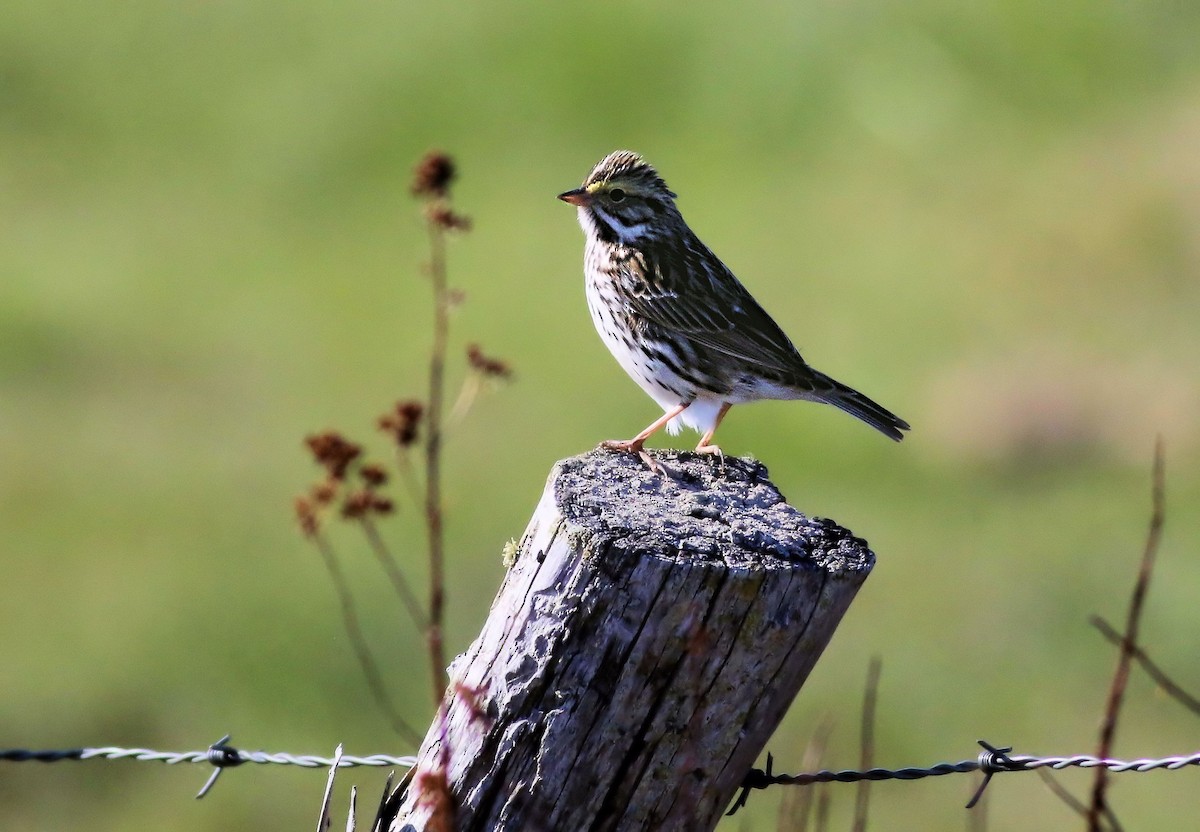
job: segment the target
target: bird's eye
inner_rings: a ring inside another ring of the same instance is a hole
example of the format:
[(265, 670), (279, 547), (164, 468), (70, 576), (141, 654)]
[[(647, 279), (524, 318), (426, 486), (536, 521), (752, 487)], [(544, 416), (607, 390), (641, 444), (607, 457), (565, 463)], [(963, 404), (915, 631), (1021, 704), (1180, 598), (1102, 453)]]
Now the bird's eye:
[(608, 194), (610, 200), (615, 203), (619, 203), (625, 200), (626, 196), (626, 192), (620, 188), (611, 188)]

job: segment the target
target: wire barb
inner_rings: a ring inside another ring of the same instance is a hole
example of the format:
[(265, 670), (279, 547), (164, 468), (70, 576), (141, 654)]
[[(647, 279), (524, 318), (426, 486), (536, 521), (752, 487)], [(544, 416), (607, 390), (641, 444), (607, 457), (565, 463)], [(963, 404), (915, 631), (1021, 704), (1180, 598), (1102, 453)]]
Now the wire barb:
[(227, 734), (218, 741), (210, 746), (204, 759), (215, 768), (202, 788), (196, 795), (196, 799), (201, 799), (212, 789), (223, 770), (228, 767), (234, 767), (244, 762), (238, 750), (228, 745), (231, 735)]
[(1013, 750), (1011, 746), (997, 748), (980, 739), (977, 743), (983, 748), (978, 757), (979, 770), (983, 772), (984, 776), (982, 782), (964, 808), (973, 809), (982, 797), (994, 774), (1002, 772), (1021, 771), (1026, 770), (1025, 765), (1010, 758), (1007, 754)]
[[(765, 769), (750, 769), (743, 779), (738, 796), (727, 814), (732, 815), (747, 803), (750, 792), (778, 785), (808, 785), (820, 783), (895, 780), (913, 780), (959, 773), (984, 772), (985, 779), (969, 805), (974, 805), (994, 774), (1044, 769), (1099, 768), (1115, 773), (1161, 770), (1171, 771), (1200, 766), (1200, 753), (1151, 759), (1141, 758), (1127, 761), (1084, 755), (1061, 757), (1043, 757), (1011, 754), (1011, 747), (996, 747), (980, 739), (979, 744), (983, 749), (976, 758), (955, 763), (939, 763), (923, 768), (911, 767), (895, 769), (873, 768), (862, 770), (821, 770), (807, 773), (781, 774), (774, 773), (774, 756), (768, 752)], [(209, 792), (221, 771), (244, 763), (290, 765), (306, 768), (393, 767), (412, 769), (416, 765), (417, 757), (376, 754), (364, 757), (345, 755), (332, 759), (316, 756), (241, 750), (231, 746), (227, 735), (204, 751), (173, 752), (139, 748), (106, 747), (53, 750), (0, 749), (0, 761), (52, 763), (65, 760), (118, 759), (161, 762), (171, 765), (182, 763), (207, 763), (216, 769), (197, 797), (202, 797)]]
[(986, 776), (967, 807), (975, 806), (994, 774), (1004, 772), (1022, 772), (1046, 768), (1057, 770), (1071, 767), (1104, 769), (1113, 773), (1132, 772), (1145, 772), (1157, 769), (1173, 771), (1186, 767), (1200, 766), (1200, 752), (1189, 755), (1127, 761), (1083, 755), (1064, 757), (1043, 757), (1011, 754), (1012, 747), (996, 747), (980, 739), (979, 744), (983, 749), (976, 759), (950, 763), (940, 763), (924, 768), (911, 767), (896, 769), (872, 768), (865, 770), (820, 770), (815, 772), (792, 774), (774, 774), (772, 755), (768, 754), (766, 770), (751, 769), (744, 778), (737, 798), (726, 815), (731, 815), (746, 805), (750, 792), (778, 785), (806, 785), (829, 782), (852, 782), (890, 780), (913, 780), (959, 773), (982, 772)]
[(162, 762), (171, 765), (182, 763), (207, 763), (215, 768), (196, 796), (198, 800), (210, 792), (222, 771), (245, 763), (291, 765), (305, 768), (392, 767), (411, 768), (417, 764), (414, 756), (397, 757), (379, 754), (362, 757), (342, 755), (332, 759), (316, 756), (241, 750), (229, 745), (230, 735), (226, 735), (203, 751), (173, 752), (141, 748), (106, 747), (54, 750), (0, 749), (0, 761), (21, 762), (32, 761), (50, 763), (66, 760), (119, 759)]

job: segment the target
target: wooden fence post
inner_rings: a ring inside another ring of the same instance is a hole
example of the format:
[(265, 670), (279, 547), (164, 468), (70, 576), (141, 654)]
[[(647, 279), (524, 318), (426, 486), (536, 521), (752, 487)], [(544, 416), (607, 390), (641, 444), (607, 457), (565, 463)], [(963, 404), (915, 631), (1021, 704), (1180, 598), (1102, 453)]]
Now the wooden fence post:
[(597, 451), (557, 463), (479, 637), (451, 666), (445, 721), (435, 720), (421, 748), (416, 776), (392, 801), (391, 832), (442, 829), (428, 788), (448, 746), (448, 781), (459, 830), (572, 830), (711, 830), (791, 703), (875, 561), (865, 542), (829, 520), (809, 519), (787, 504), (758, 462), (668, 452), (657, 456), (664, 474), (651, 473), (635, 455)]

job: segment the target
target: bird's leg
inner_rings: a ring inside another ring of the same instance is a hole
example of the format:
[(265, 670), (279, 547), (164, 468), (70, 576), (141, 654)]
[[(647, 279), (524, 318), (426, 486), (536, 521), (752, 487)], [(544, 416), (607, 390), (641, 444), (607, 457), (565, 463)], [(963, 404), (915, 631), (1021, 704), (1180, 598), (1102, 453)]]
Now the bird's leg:
[(697, 446), (694, 451), (699, 454), (709, 454), (719, 456), (723, 461), (723, 453), (717, 445), (710, 444), (714, 436), (716, 430), (731, 407), (732, 403), (727, 402), (722, 404), (712, 427), (704, 433)]
[(691, 402), (687, 402), (677, 406), (666, 413), (630, 440), (608, 440), (601, 443), (601, 447), (612, 450), (637, 453), (651, 470), (658, 472), (658, 467), (649, 455), (643, 448), (645, 441), (688, 407)]

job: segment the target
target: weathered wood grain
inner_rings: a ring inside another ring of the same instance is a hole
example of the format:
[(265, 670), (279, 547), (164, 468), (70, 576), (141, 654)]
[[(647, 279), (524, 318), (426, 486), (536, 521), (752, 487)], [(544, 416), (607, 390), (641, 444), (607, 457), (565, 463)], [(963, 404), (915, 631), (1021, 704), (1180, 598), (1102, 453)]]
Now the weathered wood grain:
[[(557, 463), (479, 638), (452, 664), (446, 726), (432, 726), (420, 753), (422, 770), (436, 770), (444, 741), (449, 747), (449, 781), (460, 830), (710, 830), (788, 708), (875, 561), (865, 543), (831, 521), (808, 518), (787, 504), (757, 462), (672, 453), (658, 455), (666, 475), (650, 472), (632, 455), (599, 451)], [(428, 804), (415, 786), (406, 792), (391, 827), (394, 832), (431, 829)]]

